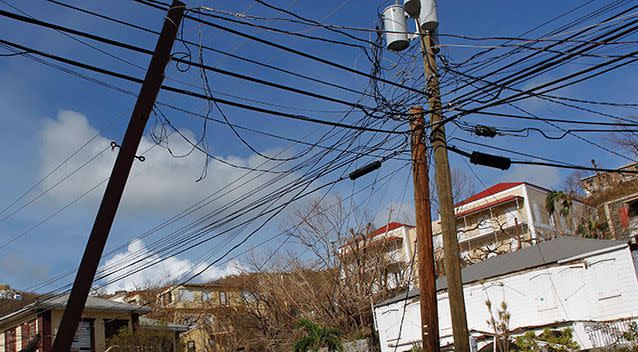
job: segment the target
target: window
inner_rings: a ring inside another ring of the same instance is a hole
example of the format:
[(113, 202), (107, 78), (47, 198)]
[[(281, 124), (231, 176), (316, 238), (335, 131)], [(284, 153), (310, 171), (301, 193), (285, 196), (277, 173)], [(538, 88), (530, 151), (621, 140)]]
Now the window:
[(638, 230), (638, 201), (634, 201), (628, 204), (628, 223), (631, 234), (635, 234)]
[(507, 227), (514, 226), (516, 222), (515, 220), (517, 217), (517, 208), (515, 204), (504, 209), (504, 216), (505, 220), (504, 227)]
[(594, 263), (590, 266), (594, 270), (595, 283), (599, 300), (620, 296), (620, 291), (618, 288), (618, 281), (617, 272), (615, 266), (615, 259), (609, 259)]
[(184, 289), (180, 289), (179, 292), (180, 301), (185, 302), (194, 302), (194, 294), (192, 291)]
[(212, 297), (212, 293), (209, 291), (203, 291), (202, 294), (202, 300), (205, 301), (209, 301)]
[(128, 320), (120, 319), (105, 319), (104, 325), (105, 331), (105, 336), (107, 340), (118, 334), (121, 330), (129, 328), (128, 327)]
[(220, 305), (226, 305), (228, 304), (228, 300), (226, 292), (222, 292), (224, 291), (220, 292), (219, 291)]
[(17, 350), (17, 345), (16, 328), (5, 331), (5, 351), (8, 352), (16, 352)]
[(539, 203), (533, 202), (532, 203), (532, 207), (534, 219), (534, 223), (544, 223), (543, 220), (542, 213), (538, 204)]
[(167, 305), (168, 304), (172, 303), (173, 300), (172, 291), (170, 291), (164, 295), (164, 301)]
[(193, 341), (188, 341), (187, 344), (187, 352), (194, 352), (196, 351), (195, 346), (195, 342)]
[(258, 297), (253, 293), (249, 291), (245, 290), (241, 292), (242, 299), (246, 302), (252, 302), (256, 301)]
[(21, 330), (21, 339), (22, 343), (21, 344), (23, 349), (27, 347), (30, 343), (37, 344), (38, 341), (34, 341), (35, 338), (39, 339), (39, 336), (37, 334), (36, 324), (36, 320), (34, 320), (29, 322), (22, 325)]

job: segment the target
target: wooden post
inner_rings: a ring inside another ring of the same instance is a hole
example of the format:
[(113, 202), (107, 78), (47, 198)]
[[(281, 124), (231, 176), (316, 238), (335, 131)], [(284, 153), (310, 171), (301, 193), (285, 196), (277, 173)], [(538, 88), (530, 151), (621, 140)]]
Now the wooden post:
[(52, 348), (52, 352), (66, 352), (70, 351), (75, 334), (108, 237), (114, 219), (142, 136), (164, 78), (164, 71), (171, 57), (171, 52), (185, 8), (185, 4), (178, 0), (174, 0), (164, 21), (163, 26), (135, 105), (108, 183), (97, 214), (68, 300)]
[(421, 330), (423, 351), (438, 352), (440, 347), (435, 277), (435, 269), (431, 221), (429, 178), (427, 152), (425, 141), (424, 116), (423, 107), (415, 106), (410, 110), (411, 124), (410, 122), (411, 131), (413, 175), (416, 221), (416, 234), (418, 261), (418, 278), (420, 293)]
[(519, 227), (519, 223), (517, 218), (516, 217), (514, 218), (515, 222), (516, 231), (518, 242), (517, 250), (523, 249), (522, 248), (522, 224), (520, 224), (521, 226)]
[(462, 282), (459, 252), (459, 246), (456, 231), (456, 221), (452, 196), (451, 179), (446, 140), (445, 129), (442, 124), (435, 124), (442, 121), (442, 107), (439, 88), (439, 79), (434, 49), (432, 45), (431, 31), (423, 31), (418, 23), (424, 61), (425, 75), (427, 82), (427, 92), (429, 96), (430, 121), (433, 125), (431, 135), (431, 141), (434, 155), (436, 179), (444, 250), (444, 260), (447, 282), (453, 332), (454, 351), (469, 352), (469, 337)]

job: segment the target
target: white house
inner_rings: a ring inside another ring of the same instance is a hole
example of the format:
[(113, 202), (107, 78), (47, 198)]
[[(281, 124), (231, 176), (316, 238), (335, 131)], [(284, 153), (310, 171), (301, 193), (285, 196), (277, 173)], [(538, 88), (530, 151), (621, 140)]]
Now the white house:
[[(560, 237), (510, 253), (494, 257), (462, 269), (468, 326), (473, 339), (481, 350), (493, 341), (493, 329), (485, 322), (490, 316), (486, 303), (487, 298), (492, 302), (492, 310), (495, 314), (502, 301), (506, 302), (511, 317), (509, 330), (514, 334), (530, 330), (541, 330), (546, 327), (571, 327), (574, 331), (574, 339), (582, 348), (603, 347), (615, 342), (628, 327), (628, 321), (638, 319), (638, 251), (634, 245), (621, 241), (599, 240), (570, 237)], [(420, 325), (419, 292), (417, 288), (375, 305), (375, 320), (379, 335), (382, 351), (409, 351), (413, 345), (421, 342)], [(439, 327), (442, 346), (452, 347), (452, 331), (446, 280), (442, 278), (437, 280)]]
[[(571, 235), (575, 233), (580, 219), (590, 208), (583, 203), (574, 199), (570, 213), (566, 216), (550, 215), (545, 208), (546, 198), (551, 190), (525, 182), (507, 182), (496, 184), (456, 204), (455, 209), (457, 232), (461, 255), (467, 262), (472, 263), (480, 261), (492, 256), (517, 250), (546, 239), (562, 235)], [(441, 226), (440, 215), (432, 224), (435, 248), (442, 251)]]

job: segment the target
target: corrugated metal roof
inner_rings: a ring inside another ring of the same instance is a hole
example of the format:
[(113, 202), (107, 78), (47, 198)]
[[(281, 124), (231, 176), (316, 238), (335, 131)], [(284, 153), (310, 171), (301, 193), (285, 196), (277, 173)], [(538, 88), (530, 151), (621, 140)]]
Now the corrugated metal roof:
[(520, 185), (524, 184), (524, 182), (508, 182), (506, 183), (499, 183), (460, 202), (454, 205), (456, 207), (481, 199)]
[[(106, 299), (90, 296), (87, 299), (85, 306), (84, 311), (110, 311), (126, 313), (146, 314), (150, 312), (151, 308), (144, 306), (139, 306), (121, 302), (111, 301)], [(26, 306), (19, 310), (0, 318), (0, 323), (7, 320), (27, 314), (33, 314), (30, 312), (39, 311), (45, 309), (62, 309), (66, 307), (69, 295), (63, 295), (50, 299), (46, 299), (41, 301), (37, 301)]]
[[(463, 284), (500, 276), (541, 266), (552, 264), (564, 259), (624, 244), (624, 241), (588, 239), (573, 237), (560, 237), (510, 253), (499, 255), (464, 268), (461, 270)], [(419, 289), (416, 288), (400, 295), (380, 303), (376, 306), (385, 305), (419, 296)], [(446, 277), (437, 279), (436, 284), (437, 291), (448, 289)]]
[(413, 227), (410, 225), (404, 224), (396, 222), (391, 222), (379, 228), (378, 228), (372, 232), (367, 236), (372, 237), (403, 227)]

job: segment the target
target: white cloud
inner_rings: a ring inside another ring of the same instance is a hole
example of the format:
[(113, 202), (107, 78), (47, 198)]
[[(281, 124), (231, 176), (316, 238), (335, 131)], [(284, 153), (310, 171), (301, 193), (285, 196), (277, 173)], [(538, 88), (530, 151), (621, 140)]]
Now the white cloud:
[(555, 188), (559, 186), (562, 181), (562, 178), (559, 170), (555, 168), (545, 167), (530, 165), (514, 165), (511, 170), (504, 174), (500, 181), (501, 182), (514, 182), (523, 181), (540, 186), (548, 188)]
[[(208, 167), (208, 176), (200, 182), (195, 182), (199, 177), (204, 166), (204, 156), (197, 150), (187, 157), (175, 158), (164, 149), (156, 146), (149, 152), (144, 152), (155, 144), (148, 138), (144, 137), (141, 142), (138, 154), (145, 154), (145, 162), (135, 161), (118, 214), (126, 215), (175, 213), (177, 209), (193, 203), (231, 183), (247, 171), (210, 160)], [(41, 174), (45, 175), (71, 154), (83, 143), (96, 135), (98, 131), (90, 125), (88, 119), (80, 113), (69, 111), (60, 111), (56, 119), (47, 120), (43, 126), (41, 134), (40, 156)], [(47, 194), (47, 199), (56, 206), (68, 203), (110, 175), (117, 152), (108, 150)], [(69, 161), (42, 184), (41, 189), (47, 189), (53, 186), (64, 177), (80, 167), (87, 161), (110, 145), (112, 139), (100, 134), (95, 140)], [(211, 205), (220, 204), (238, 196), (249, 198), (258, 192), (251, 191), (256, 187), (262, 191), (283, 183), (291, 177), (274, 182), (275, 174), (264, 174), (257, 179), (239, 187), (228, 195)], [(219, 158), (240, 166), (264, 169), (270, 168), (275, 163), (269, 162), (262, 166), (264, 158), (255, 155), (245, 158), (231, 156)], [(176, 133), (169, 137), (171, 151), (178, 156), (191, 150), (191, 145)], [(105, 185), (87, 197), (95, 202), (101, 198)], [(192, 131), (186, 130), (179, 130), (192, 141), (198, 140)]]
[(404, 201), (402, 204), (398, 202), (391, 202), (387, 204), (384, 208), (379, 209), (378, 213), (374, 216), (374, 224), (379, 227), (384, 225), (390, 222), (398, 222), (413, 225), (415, 224), (415, 213), (414, 206), (411, 199), (408, 201)]
[[(141, 240), (133, 240), (125, 251), (116, 254), (106, 261), (102, 269), (106, 267), (110, 270), (121, 270), (111, 277), (107, 277), (106, 280), (136, 271), (154, 262), (154, 265), (108, 285), (104, 288), (109, 292), (120, 290), (132, 290), (157, 285), (169, 284), (186, 278), (205, 269), (210, 264), (205, 262), (195, 263), (190, 260), (176, 257), (169, 257), (163, 261), (155, 264), (162, 257), (148, 250)], [(212, 266), (204, 271), (197, 277), (197, 281), (211, 281), (226, 276), (240, 273), (245, 269), (238, 260), (231, 260), (222, 266)], [(131, 255), (142, 260), (138, 263), (131, 265)]]

